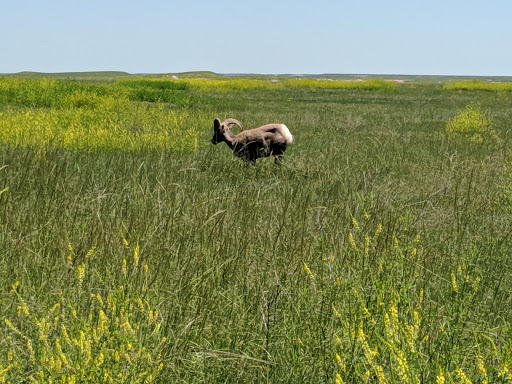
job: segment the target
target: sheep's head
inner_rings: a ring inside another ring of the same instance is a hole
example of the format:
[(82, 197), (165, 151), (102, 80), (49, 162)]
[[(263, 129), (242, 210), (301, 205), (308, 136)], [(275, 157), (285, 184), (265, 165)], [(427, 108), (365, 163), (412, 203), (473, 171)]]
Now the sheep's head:
[(211, 141), (214, 145), (222, 141), (224, 141), (224, 135), (226, 127), (221, 123), (219, 119), (216, 118), (214, 121), (214, 133), (213, 137)]
[(211, 141), (214, 145), (220, 142), (225, 141), (225, 135), (226, 131), (229, 131), (229, 126), (233, 124), (235, 124), (239, 126), (241, 130), (243, 130), (243, 126), (238, 120), (230, 118), (225, 120), (222, 123), (217, 117), (214, 121), (214, 133), (213, 137)]

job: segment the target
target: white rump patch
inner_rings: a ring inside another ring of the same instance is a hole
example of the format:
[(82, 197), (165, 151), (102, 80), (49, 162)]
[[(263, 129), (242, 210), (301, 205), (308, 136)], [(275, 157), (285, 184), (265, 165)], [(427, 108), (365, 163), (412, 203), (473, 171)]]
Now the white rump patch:
[(290, 132), (287, 126), (283, 124), (282, 125), (282, 133), (284, 136), (288, 145), (293, 143), (294, 142), (294, 138), (292, 134)]

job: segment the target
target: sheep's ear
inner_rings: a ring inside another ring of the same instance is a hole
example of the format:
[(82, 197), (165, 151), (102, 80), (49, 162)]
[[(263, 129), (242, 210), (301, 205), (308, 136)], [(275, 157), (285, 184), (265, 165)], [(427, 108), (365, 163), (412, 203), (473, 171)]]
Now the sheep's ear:
[(214, 128), (216, 129), (220, 128), (221, 123), (219, 119), (217, 117), (214, 121)]

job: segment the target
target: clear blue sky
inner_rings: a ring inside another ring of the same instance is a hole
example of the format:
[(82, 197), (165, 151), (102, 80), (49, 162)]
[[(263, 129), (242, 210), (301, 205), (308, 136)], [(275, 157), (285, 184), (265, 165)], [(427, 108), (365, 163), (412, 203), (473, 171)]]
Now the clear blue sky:
[(132, 73), (153, 73), (209, 70), (221, 73), (352, 73), (387, 74), (502, 75), (512, 75), (512, 0), (432, 0), (428, 1), (402, 0), (379, 1), (375, 0), (352, 1), (320, 0), (313, 1), (243, 0), (116, 1), (106, 0), (70, 1), (58, 0), (0, 0), (0, 73), (27, 71), (55, 72), (70, 71), (122, 70)]

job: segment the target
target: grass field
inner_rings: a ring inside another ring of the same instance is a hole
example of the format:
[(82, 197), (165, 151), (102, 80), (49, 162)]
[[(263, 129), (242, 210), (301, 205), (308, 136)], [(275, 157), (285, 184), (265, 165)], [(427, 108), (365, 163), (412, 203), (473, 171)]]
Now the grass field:
[[(492, 90), (422, 83), (398, 84), (373, 79), (363, 82), (314, 80), (196, 79), (173, 80), (141, 77), (83, 81), (2, 77), (0, 85), (0, 383), (215, 383), (512, 383), (512, 268), (510, 263), (512, 207), (512, 155), (511, 148), (512, 94), (508, 88)], [(241, 163), (224, 144), (210, 145), (213, 118), (237, 117), (248, 128), (271, 122), (284, 122), (297, 141), (286, 153), (281, 167), (264, 158), (254, 166)]]

